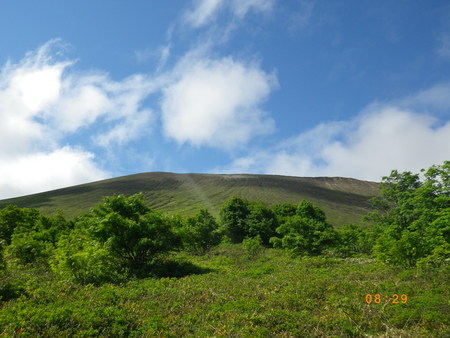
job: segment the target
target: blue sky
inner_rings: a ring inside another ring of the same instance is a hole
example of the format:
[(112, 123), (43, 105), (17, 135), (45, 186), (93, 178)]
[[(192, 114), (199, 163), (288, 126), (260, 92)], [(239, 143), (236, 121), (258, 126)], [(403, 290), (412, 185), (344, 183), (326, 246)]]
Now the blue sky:
[(377, 181), (394, 169), (416, 171), (450, 159), (450, 2), (442, 1), (221, 0), (119, 1), (19, 1), (5, 0), (0, 2), (0, 198), (13, 197), (112, 177), (150, 171), (221, 173), (259, 173), (301, 176), (340, 176)]

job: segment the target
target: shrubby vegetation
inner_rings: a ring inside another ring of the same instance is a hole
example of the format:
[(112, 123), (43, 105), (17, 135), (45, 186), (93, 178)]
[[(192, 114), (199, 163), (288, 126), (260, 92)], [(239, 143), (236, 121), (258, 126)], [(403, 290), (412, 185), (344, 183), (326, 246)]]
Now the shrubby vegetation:
[(385, 262), (407, 267), (415, 266), (419, 262), (424, 263), (429, 260), (434, 261), (441, 256), (443, 265), (450, 257), (450, 161), (446, 161), (443, 165), (430, 167), (427, 171), (423, 171), (423, 180), (420, 179), (420, 175), (409, 172), (400, 173), (394, 170), (389, 177), (384, 177), (381, 186), (381, 197), (373, 201), (376, 210), (366, 218), (375, 222), (374, 228), (379, 232), (379, 237), (375, 240), (374, 253), (375, 257)]
[[(450, 255), (450, 161), (436, 165), (419, 174), (393, 172), (380, 183), (380, 196), (372, 201), (373, 209), (361, 224), (349, 224), (340, 228), (332, 227), (322, 210), (308, 201), (292, 204), (286, 203), (270, 206), (234, 196), (223, 203), (217, 220), (206, 208), (192, 217), (168, 216), (147, 207), (142, 195), (107, 197), (86, 215), (68, 221), (61, 215), (42, 215), (38, 210), (9, 206), (0, 210), (0, 324), (4, 336), (26, 333), (30, 336), (73, 336), (210, 335), (267, 335), (302, 336), (314, 330), (320, 335), (351, 336), (374, 334), (425, 336), (450, 334), (450, 322), (444, 314), (450, 310), (450, 304), (441, 301), (449, 297)], [(416, 300), (407, 304), (385, 307), (364, 304), (366, 293), (403, 293)], [(187, 279), (167, 279), (189, 275)]]
[(182, 228), (182, 238), (185, 248), (190, 251), (199, 254), (204, 254), (211, 248), (219, 244), (222, 238), (222, 233), (215, 219), (206, 209), (202, 209), (197, 215), (188, 218)]

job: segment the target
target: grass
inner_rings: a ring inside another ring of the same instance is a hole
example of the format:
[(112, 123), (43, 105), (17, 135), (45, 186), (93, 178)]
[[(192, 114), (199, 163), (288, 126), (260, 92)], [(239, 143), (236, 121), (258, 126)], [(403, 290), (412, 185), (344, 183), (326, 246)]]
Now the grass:
[(128, 195), (143, 192), (147, 203), (150, 207), (161, 210), (167, 213), (179, 213), (184, 216), (189, 216), (194, 214), (202, 208), (208, 208), (216, 217), (220, 206), (225, 200), (233, 195), (251, 200), (260, 201), (270, 205), (285, 202), (298, 204), (303, 199), (309, 200), (324, 210), (330, 223), (337, 226), (349, 223), (355, 223), (370, 210), (369, 199), (379, 193), (377, 183), (345, 178), (307, 178), (269, 175), (221, 175), (199, 174), (144, 173), (116, 178), (27, 196), (0, 201), (0, 208), (10, 203), (21, 207), (34, 207), (45, 213), (54, 213), (60, 211), (67, 217), (71, 218), (82, 214), (101, 201), (103, 196), (123, 194)]
[[(22, 280), (26, 291), (20, 298), (4, 302), (0, 312), (0, 331), (4, 337), (18, 335), (32, 337), (72, 336), (77, 337), (179, 337), (183, 336), (202, 337), (224, 336), (231, 337), (444, 337), (450, 336), (449, 267), (433, 271), (408, 270), (390, 267), (367, 258), (354, 258), (346, 259), (319, 257), (291, 258), (285, 252), (273, 249), (265, 249), (250, 259), (241, 245), (222, 244), (203, 256), (194, 256), (183, 253), (174, 254), (172, 263), (160, 269), (159, 276), (134, 280), (122, 285), (106, 284), (100, 287), (76, 285), (68, 281), (60, 281), (42, 269), (18, 269), (12, 272), (14, 280)], [(384, 295), (405, 294), (410, 298), (406, 304), (379, 303), (366, 304), (365, 297), (367, 293)], [(181, 274), (177, 271), (180, 267), (185, 267)]]

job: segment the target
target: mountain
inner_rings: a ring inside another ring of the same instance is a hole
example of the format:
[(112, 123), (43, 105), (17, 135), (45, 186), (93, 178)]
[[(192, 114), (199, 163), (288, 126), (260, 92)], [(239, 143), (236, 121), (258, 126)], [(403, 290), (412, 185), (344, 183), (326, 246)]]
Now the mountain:
[(0, 200), (0, 208), (12, 204), (22, 207), (30, 207), (39, 209), (45, 213), (53, 213), (61, 210), (66, 217), (74, 217), (82, 214), (101, 201), (103, 196), (123, 194), (128, 195), (143, 192), (148, 205), (153, 208), (169, 213), (179, 213), (183, 215), (191, 215), (200, 209), (205, 207), (216, 216), (221, 205), (228, 197), (235, 196), (266, 203), (270, 205), (287, 202), (296, 204), (305, 198), (324, 210), (330, 223), (337, 226), (351, 222), (358, 222), (361, 216), (365, 215), (370, 209), (369, 199), (379, 194), (378, 184), (374, 182), (363, 181), (349, 178), (335, 177), (298, 177), (271, 175), (262, 175), (240, 174), (231, 175), (225, 174), (179, 174), (159, 172), (150, 172), (109, 179), (11, 199)]

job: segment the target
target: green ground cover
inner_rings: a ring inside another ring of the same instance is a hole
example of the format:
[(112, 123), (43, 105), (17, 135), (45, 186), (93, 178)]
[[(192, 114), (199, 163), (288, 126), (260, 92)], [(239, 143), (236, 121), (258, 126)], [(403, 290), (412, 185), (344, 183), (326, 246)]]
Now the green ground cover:
[[(144, 194), (111, 196), (80, 217), (69, 219), (60, 214), (49, 216), (37, 210), (10, 205), (0, 210), (0, 335), (7, 337), (207, 337), (216, 336), (239, 337), (450, 337), (450, 160), (442, 165), (435, 165), (419, 174), (393, 172), (380, 183), (380, 196), (371, 200), (373, 208), (365, 217), (366, 223), (335, 226), (329, 223), (325, 211), (305, 199), (296, 203), (269, 204), (257, 199), (250, 201), (234, 196), (222, 203), (215, 215), (204, 209), (190, 217), (180, 214), (166, 214), (148, 207)], [(347, 196), (341, 183), (338, 196)], [(244, 175), (233, 179), (254, 180)]]
[[(2, 336), (55, 337), (69, 336), (80, 337), (143, 337), (218, 336), (243, 337), (448, 337), (450, 333), (450, 314), (449, 266), (431, 270), (410, 269), (388, 266), (366, 257), (354, 258), (307, 257), (291, 258), (285, 251), (264, 248), (250, 257), (242, 244), (221, 244), (202, 257), (180, 252), (172, 257), (172, 263), (161, 267), (154, 277), (132, 280), (122, 284), (82, 285), (60, 280), (44, 268), (19, 267), (9, 272), (9, 278), (23, 285), (22, 296), (2, 303), (0, 314), (0, 328)], [(381, 303), (366, 304), (365, 294), (382, 294)], [(408, 298), (406, 303), (393, 304), (393, 294), (405, 294)], [(384, 295), (390, 296), (386, 303)]]

